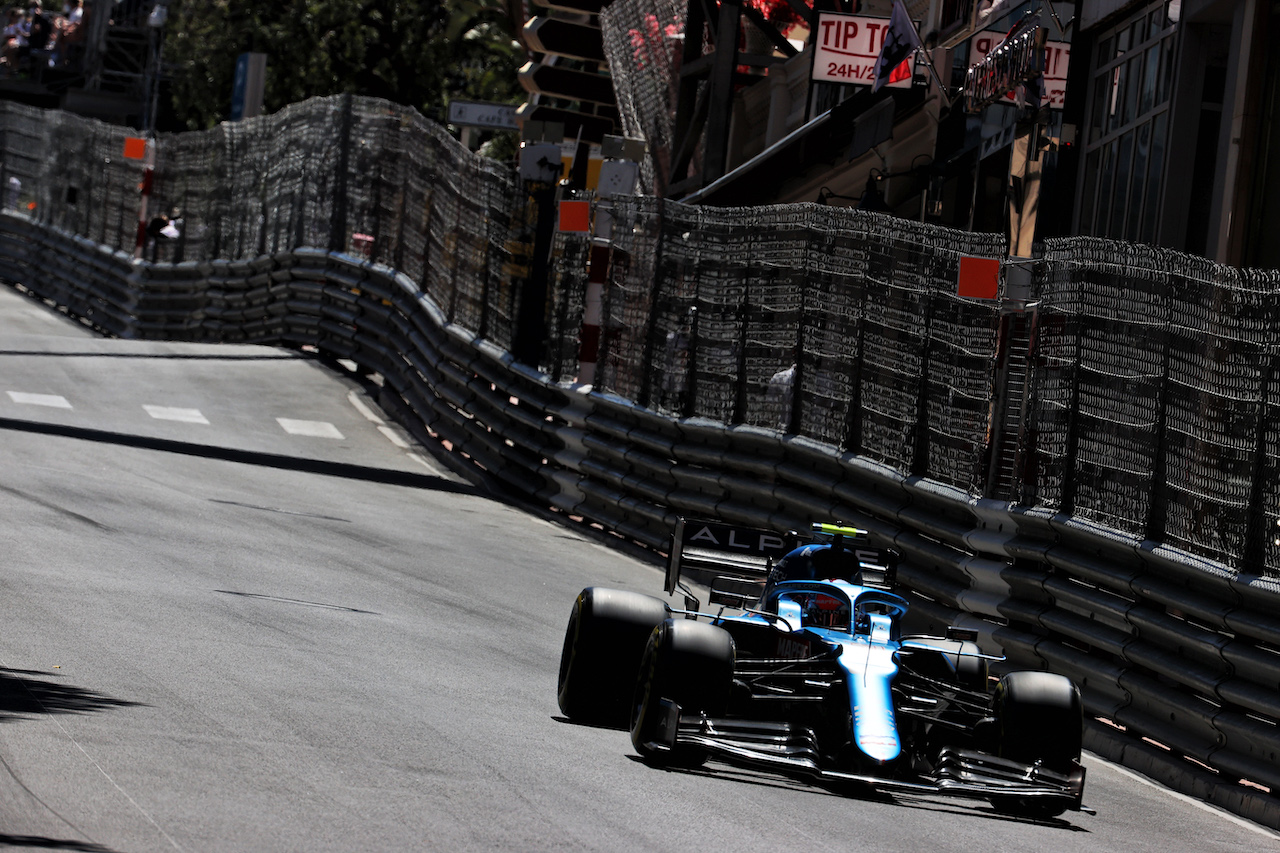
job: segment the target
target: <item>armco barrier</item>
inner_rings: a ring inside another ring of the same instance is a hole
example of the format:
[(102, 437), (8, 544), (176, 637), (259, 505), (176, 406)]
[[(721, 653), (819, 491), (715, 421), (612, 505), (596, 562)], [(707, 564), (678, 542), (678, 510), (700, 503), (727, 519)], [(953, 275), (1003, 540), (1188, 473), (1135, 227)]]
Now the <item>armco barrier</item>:
[(900, 574), (923, 628), (948, 622), (975, 628), (987, 647), (1000, 647), (1014, 665), (1042, 667), (1067, 674), (1081, 686), (1090, 720), (1085, 734), (1090, 748), (1184, 791), (1276, 828), (1280, 823), (1280, 769), (1280, 585), (1065, 517), (970, 496), (807, 439), (762, 428), (662, 416), (621, 398), (555, 383), (512, 360), (509, 354), (456, 325), (404, 274), (341, 254), (305, 248), (243, 261), (147, 265), (16, 214), (0, 214), (0, 263), (22, 287), (112, 336), (309, 346), (384, 376), (383, 404), (423, 441), (449, 441), (454, 465), (475, 479), (594, 522), (656, 549), (664, 549), (677, 514), (713, 516), (778, 529), (796, 528), (814, 519), (839, 519), (867, 528), (878, 542), (894, 545), (906, 558)]

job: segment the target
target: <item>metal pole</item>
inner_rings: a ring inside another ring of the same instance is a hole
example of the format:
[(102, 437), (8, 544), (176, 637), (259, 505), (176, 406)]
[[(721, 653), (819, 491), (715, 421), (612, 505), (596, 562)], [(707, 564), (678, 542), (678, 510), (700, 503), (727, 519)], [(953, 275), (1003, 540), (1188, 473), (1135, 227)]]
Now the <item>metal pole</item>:
[(142, 260), (147, 236), (149, 199), (153, 189), (156, 152), (156, 134), (155, 130), (158, 99), (162, 45), (162, 29), (167, 16), (167, 0), (157, 0), (148, 20), (148, 61), (145, 76), (142, 123), (146, 145), (145, 166), (140, 198), (139, 213), (134, 255), (135, 260)]

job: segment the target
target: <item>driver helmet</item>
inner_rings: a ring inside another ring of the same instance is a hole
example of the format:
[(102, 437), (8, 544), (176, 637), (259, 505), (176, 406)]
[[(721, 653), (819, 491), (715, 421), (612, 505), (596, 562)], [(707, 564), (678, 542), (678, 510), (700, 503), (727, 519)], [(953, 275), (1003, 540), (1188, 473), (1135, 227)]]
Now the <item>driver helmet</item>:
[(775, 564), (768, 578), (768, 583), (770, 587), (784, 581), (833, 579), (841, 577), (839, 569), (839, 554), (834, 552), (831, 544), (810, 544), (794, 549), (784, 556)]
[[(828, 544), (811, 544), (794, 549), (779, 560), (768, 577), (765, 592), (766, 598), (778, 583), (790, 581), (840, 579), (840, 553)], [(841, 600), (830, 596), (816, 594), (807, 596), (804, 603), (807, 623), (833, 627), (842, 621), (847, 625), (848, 617), (842, 612), (847, 609)]]

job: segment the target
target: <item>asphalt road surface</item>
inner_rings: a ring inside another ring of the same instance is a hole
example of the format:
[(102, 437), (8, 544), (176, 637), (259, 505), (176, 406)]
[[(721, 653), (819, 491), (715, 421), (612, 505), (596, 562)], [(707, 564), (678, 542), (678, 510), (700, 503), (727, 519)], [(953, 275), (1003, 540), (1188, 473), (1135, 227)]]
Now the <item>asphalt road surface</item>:
[(0, 847), (81, 851), (661, 850), (1094, 851), (1253, 851), (1280, 848), (1276, 834), (1177, 796), (1088, 755), (1087, 800), (1099, 813), (1040, 823), (1007, 819), (985, 804), (926, 797), (854, 799), (714, 763), (699, 772), (663, 772), (640, 764), (623, 732), (573, 725), (560, 718), (553, 691), (564, 627), (574, 595), (587, 584), (659, 592), (660, 570), (545, 518), (487, 497), (456, 478), (386, 421), (358, 382), (286, 350), (103, 340), (40, 303), (0, 286)]

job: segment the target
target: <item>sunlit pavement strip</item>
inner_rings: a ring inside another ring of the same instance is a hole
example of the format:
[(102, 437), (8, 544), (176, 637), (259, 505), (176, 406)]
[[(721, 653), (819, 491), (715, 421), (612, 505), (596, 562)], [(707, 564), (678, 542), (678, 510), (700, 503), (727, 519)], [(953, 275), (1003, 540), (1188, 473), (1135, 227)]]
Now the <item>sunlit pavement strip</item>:
[(275, 418), (280, 426), (289, 434), (342, 440), (344, 436), (332, 423), (282, 418)]
[(168, 407), (152, 405), (143, 405), (144, 409), (152, 418), (208, 425), (209, 422), (198, 409)]
[(348, 396), (349, 401), (366, 419), (375, 424), (384, 424), (383, 419), (376, 414), (360, 399), (356, 392), (352, 391)]
[(58, 395), (40, 394), (11, 391), (7, 391), (9, 397), (16, 403), (68, 409), (73, 408), (66, 398)]
[(387, 439), (397, 447), (403, 449), (407, 449), (411, 446), (402, 437), (389, 427), (381, 424), (377, 428)]
[(394, 445), (398, 448), (407, 450), (411, 446), (403, 437), (390, 427), (386, 425), (384, 420), (369, 408), (354, 391), (348, 394), (349, 401), (367, 420), (376, 425), (378, 430)]
[(438, 469), (421, 456), (413, 452), (408, 452), (406, 455), (411, 459), (434, 473)]

